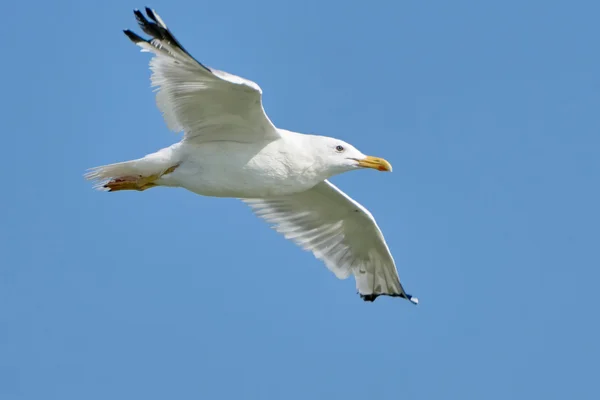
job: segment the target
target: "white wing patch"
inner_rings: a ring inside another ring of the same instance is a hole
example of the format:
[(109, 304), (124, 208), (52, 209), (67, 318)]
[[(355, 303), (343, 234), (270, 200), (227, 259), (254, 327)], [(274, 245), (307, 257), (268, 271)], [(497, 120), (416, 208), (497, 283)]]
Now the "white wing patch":
[(340, 279), (345, 279), (352, 274), (355, 276), (357, 289), (363, 299), (373, 301), (379, 295), (397, 296), (407, 298), (416, 304), (418, 300), (405, 293), (399, 279), (394, 261), (378, 226), (370, 213), (327, 180), (307, 191), (292, 195), (266, 199), (244, 199), (250, 205), (255, 213), (273, 225), (276, 230), (306, 250), (310, 251), (319, 259)]

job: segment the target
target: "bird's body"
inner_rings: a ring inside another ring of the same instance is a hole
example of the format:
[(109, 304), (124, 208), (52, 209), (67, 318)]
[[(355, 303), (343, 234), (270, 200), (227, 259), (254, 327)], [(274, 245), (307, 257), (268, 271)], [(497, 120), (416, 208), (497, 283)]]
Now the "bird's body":
[(373, 217), (367, 210), (326, 180), (332, 176), (358, 168), (371, 168), (391, 172), (391, 165), (381, 158), (366, 156), (351, 145), (335, 138), (302, 134), (276, 128), (265, 114), (262, 105), (262, 92), (257, 83), (207, 67), (196, 60), (182, 47), (155, 12), (147, 8), (148, 21), (139, 10), (134, 12), (143, 31), (153, 38), (147, 41), (129, 30), (125, 34), (143, 50), (155, 54), (150, 63), (153, 85), (159, 87), (157, 103), (170, 129), (185, 132), (182, 141), (139, 159), (93, 168), (85, 177), (98, 182), (97, 187), (108, 191), (131, 190), (141, 191), (158, 186), (181, 187), (203, 196), (240, 198), (250, 206), (256, 214), (274, 225), (276, 230), (305, 249), (309, 250), (340, 278), (355, 275), (358, 290), (363, 300), (372, 301), (380, 295), (403, 297), (416, 303), (417, 299), (405, 293), (400, 283), (393, 258)]
[(307, 190), (329, 177), (324, 169), (319, 168), (320, 162), (310, 152), (296, 153), (301, 156), (289, 157), (287, 149), (294, 148), (299, 149), (309, 136), (286, 131), (282, 131), (282, 137), (276, 140), (251, 143), (244, 143), (229, 141), (221, 141), (202, 143), (178, 143), (138, 160), (138, 167), (147, 166), (149, 172), (177, 165), (176, 169), (171, 173), (161, 176), (155, 183), (161, 186), (169, 186), (182, 187), (200, 195), (218, 197), (251, 198), (262, 198), (294, 194)]

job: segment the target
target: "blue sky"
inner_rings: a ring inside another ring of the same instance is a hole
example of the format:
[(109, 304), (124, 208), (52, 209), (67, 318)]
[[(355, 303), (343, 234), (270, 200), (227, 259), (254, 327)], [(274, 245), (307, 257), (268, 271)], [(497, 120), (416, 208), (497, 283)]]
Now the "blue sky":
[[(600, 328), (598, 317), (600, 166), (599, 2), (581, 1), (324, 1), (155, 1), (149, 4), (112, 0), (104, 1), (13, 2), (4, 6), (2, 64), (2, 205), (0, 231), (0, 399), (28, 399), (388, 399), (596, 399)], [(395, 166), (392, 174), (364, 171), (348, 173), (332, 180), (375, 215), (393, 251), (404, 287), (422, 300), (418, 307), (391, 297), (364, 304), (356, 294), (353, 280), (339, 281), (318, 261), (272, 231), (238, 200), (204, 198), (180, 189), (155, 189), (141, 193), (98, 193), (81, 177), (87, 167), (140, 157), (180, 139), (166, 129), (149, 87), (148, 55), (140, 53), (120, 31), (135, 26), (132, 8), (155, 7), (186, 48), (203, 63), (256, 81), (263, 88), (265, 108), (275, 124), (286, 129), (340, 137), (369, 154), (385, 157)]]

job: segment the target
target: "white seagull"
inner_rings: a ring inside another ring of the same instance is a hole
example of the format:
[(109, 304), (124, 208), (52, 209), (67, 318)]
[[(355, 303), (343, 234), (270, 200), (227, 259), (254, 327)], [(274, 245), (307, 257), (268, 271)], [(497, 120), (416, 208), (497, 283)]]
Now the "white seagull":
[(158, 87), (156, 101), (169, 128), (185, 134), (180, 142), (139, 159), (91, 168), (85, 177), (96, 182), (96, 188), (107, 191), (134, 190), (142, 191), (157, 186), (181, 187), (204, 196), (240, 198), (279, 232), (316, 256), (341, 280), (354, 275), (358, 292), (364, 301), (373, 301), (380, 295), (402, 297), (416, 304), (419, 300), (405, 292), (400, 282), (394, 260), (379, 228), (370, 212), (327, 180), (334, 175), (361, 168), (371, 168), (381, 171), (392, 171), (391, 164), (384, 159), (365, 155), (350, 144), (335, 138), (298, 133), (276, 128), (264, 112), (261, 99), (262, 90), (256, 83), (206, 66), (195, 59), (183, 48), (154, 10), (146, 8), (147, 19), (138, 9), (133, 12), (142, 30), (151, 37), (148, 41), (129, 30), (124, 31), (127, 37), (144, 51), (154, 53), (150, 63), (152, 86)]

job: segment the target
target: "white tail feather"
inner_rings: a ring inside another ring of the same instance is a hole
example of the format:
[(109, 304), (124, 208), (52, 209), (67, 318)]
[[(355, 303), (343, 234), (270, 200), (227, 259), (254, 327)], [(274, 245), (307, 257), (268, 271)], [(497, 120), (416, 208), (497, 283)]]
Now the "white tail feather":
[(124, 176), (129, 176), (140, 175), (139, 169), (135, 165), (137, 160), (133, 160), (135, 161), (130, 161), (117, 163), (91, 168), (88, 171), (84, 176), (86, 179), (95, 181), (96, 180), (102, 180)]
[(109, 180), (134, 176), (146, 177), (154, 175), (160, 176), (175, 165), (179, 164), (179, 160), (175, 156), (173, 150), (177, 145), (174, 145), (139, 159), (100, 166), (89, 169), (84, 175), (85, 179), (95, 182), (94, 188), (100, 190), (105, 190), (104, 186)]
[(136, 166), (137, 160), (130, 161), (122, 162), (91, 168), (84, 174), (85, 179), (95, 182), (93, 188), (102, 191), (106, 191), (104, 185), (112, 179), (125, 176), (135, 176), (141, 174)]

